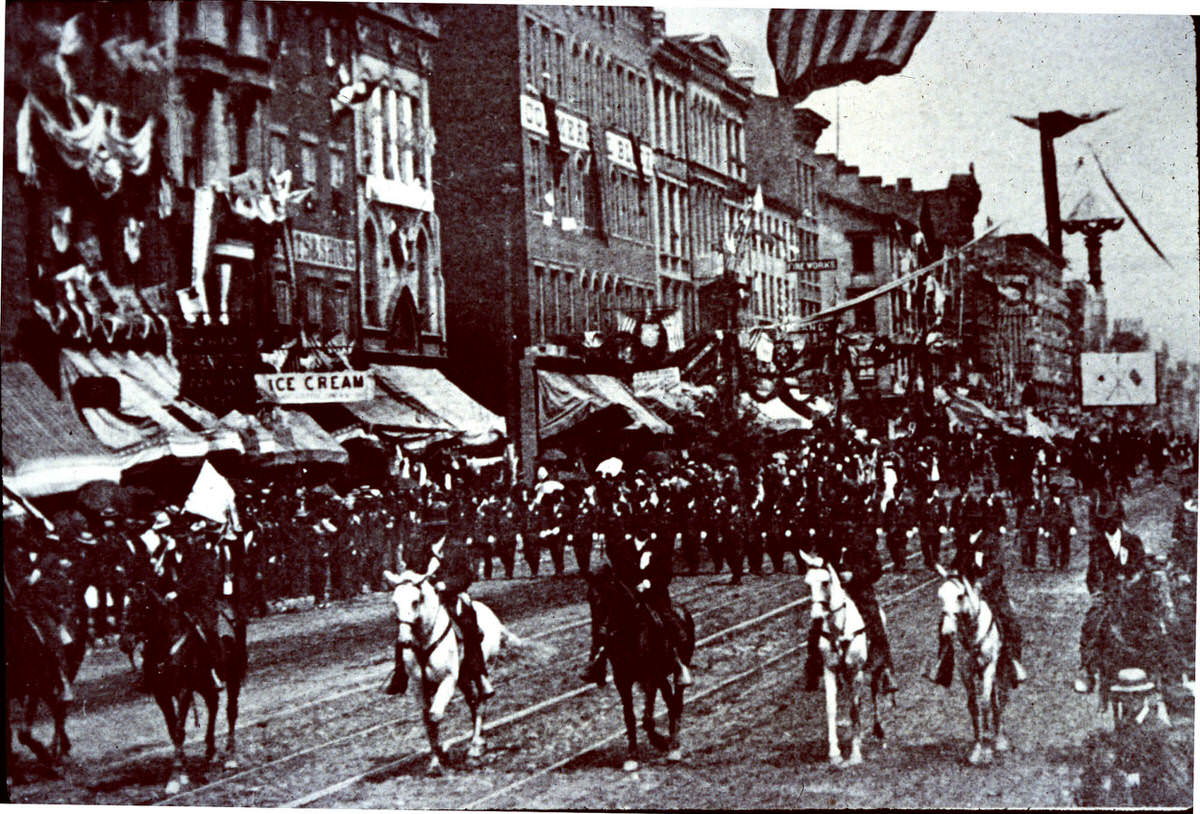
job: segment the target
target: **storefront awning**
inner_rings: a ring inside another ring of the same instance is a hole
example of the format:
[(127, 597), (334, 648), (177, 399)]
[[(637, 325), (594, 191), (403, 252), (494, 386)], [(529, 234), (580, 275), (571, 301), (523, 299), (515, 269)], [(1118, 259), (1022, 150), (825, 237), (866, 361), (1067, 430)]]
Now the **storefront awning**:
[(27, 363), (3, 363), (1, 383), (2, 389), (3, 472), (5, 483), (24, 497), (35, 497), (71, 491), (88, 482), (98, 480), (118, 482), (125, 468), (158, 459), (167, 454), (166, 446), (137, 444), (115, 448), (104, 446), (83, 422), (70, 401), (57, 399)]
[(120, 384), (120, 404), (116, 411), (94, 407), (81, 408), (85, 422), (104, 445), (115, 449), (137, 444), (166, 445), (166, 454), (182, 458), (202, 457), (212, 452), (229, 450), (245, 452), (237, 432), (221, 425), (216, 416), (200, 407), (177, 398), (179, 375), (166, 360), (152, 355), (129, 352), (104, 353), (96, 349), (85, 352), (70, 349), (62, 351), (60, 369), (64, 393), (69, 393), (72, 385), (81, 377), (111, 377)]
[(629, 420), (624, 429), (646, 429), (659, 434), (673, 433), (672, 427), (638, 401), (628, 386), (614, 377), (598, 374), (570, 374), (552, 371), (539, 370), (537, 395), (539, 438), (544, 439), (560, 434), (602, 411), (617, 408), (623, 410)]
[(429, 444), (450, 441), (466, 446), (483, 446), (504, 438), (506, 434), (505, 420), (477, 403), (436, 369), (405, 366), (372, 365), (376, 383), (376, 394), (373, 400), (343, 404), (370, 432), (394, 439), (410, 450), (423, 448)]

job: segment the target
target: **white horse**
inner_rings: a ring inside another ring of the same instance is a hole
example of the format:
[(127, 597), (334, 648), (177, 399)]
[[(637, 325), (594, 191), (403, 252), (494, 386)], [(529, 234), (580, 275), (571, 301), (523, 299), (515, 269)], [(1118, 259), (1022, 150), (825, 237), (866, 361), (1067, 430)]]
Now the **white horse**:
[(975, 741), (967, 760), (973, 765), (990, 764), (994, 752), (1008, 752), (1010, 744), (1001, 727), (1001, 714), (1007, 699), (1007, 689), (997, 675), (1002, 642), (999, 627), (990, 607), (970, 580), (948, 571), (938, 563), (935, 570), (945, 579), (938, 592), (942, 605), (941, 635), (957, 638), (967, 654), (958, 670), (967, 693), (967, 706), (971, 716)]
[[(810, 555), (801, 550), (799, 554), (808, 567), (805, 580), (811, 591), (811, 619), (821, 624), (819, 646), (822, 659), (830, 763), (835, 769), (862, 764), (860, 713), (860, 695), (866, 680), (864, 668), (868, 658), (868, 645), (864, 622), (855, 604), (845, 591), (834, 568), (821, 557)], [(839, 682), (850, 692), (851, 750), (849, 759), (843, 759), (838, 737), (837, 721), (838, 703), (837, 697)], [(873, 682), (872, 693), (874, 734), (882, 739), (883, 732), (879, 722), (877, 699)]]
[[(436, 557), (429, 572), (421, 574), (402, 569), (401, 575), (385, 570), (385, 578), (394, 586), (392, 598), (398, 624), (398, 641), (404, 652), (404, 664), (409, 677), (422, 692), (422, 714), (432, 754), (428, 771), (432, 775), (440, 774), (447, 756), (439, 740), (439, 727), (456, 686), (460, 689), (470, 710), (473, 721), (473, 734), (467, 754), (471, 763), (482, 756), (486, 745), (482, 735), (484, 699), (479, 696), (471, 681), (462, 679), (460, 671), (464, 658), (464, 644), (432, 582)], [(485, 664), (499, 651), (502, 643), (520, 645), (520, 640), (506, 629), (490, 608), (478, 601), (472, 602), (482, 640), (481, 647)]]

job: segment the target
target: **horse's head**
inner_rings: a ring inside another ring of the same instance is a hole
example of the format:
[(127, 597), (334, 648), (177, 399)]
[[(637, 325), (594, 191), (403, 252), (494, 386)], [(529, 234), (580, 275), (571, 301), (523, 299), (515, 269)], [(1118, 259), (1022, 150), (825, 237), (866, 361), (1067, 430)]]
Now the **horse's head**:
[(942, 607), (941, 634), (952, 635), (957, 631), (959, 619), (973, 620), (978, 618), (982, 601), (978, 591), (966, 577), (948, 571), (939, 564), (935, 567), (944, 580), (938, 590), (938, 594)]
[(825, 618), (830, 614), (832, 598), (837, 583), (837, 577), (832, 567), (821, 557), (810, 555), (801, 550), (800, 555), (808, 567), (805, 576), (805, 581), (810, 590), (811, 596), (810, 612), (812, 620), (820, 620)]
[(432, 583), (432, 573), (421, 574), (404, 569), (400, 575), (388, 570), (384, 572), (385, 577), (393, 587), (392, 602), (398, 626), (397, 641), (402, 645), (412, 645), (419, 644), (421, 639), (428, 637), (433, 628), (434, 618), (439, 604), (437, 594)]

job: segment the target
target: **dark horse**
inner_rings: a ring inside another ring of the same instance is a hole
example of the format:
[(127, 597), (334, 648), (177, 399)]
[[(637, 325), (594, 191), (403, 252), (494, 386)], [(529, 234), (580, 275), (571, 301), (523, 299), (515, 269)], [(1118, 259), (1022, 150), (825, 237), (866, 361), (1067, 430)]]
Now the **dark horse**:
[(175, 751), (171, 775), (166, 787), (166, 794), (174, 794), (191, 783), (184, 764), (184, 745), (187, 715), (196, 694), (201, 695), (207, 709), (205, 762), (210, 762), (215, 757), (215, 725), (220, 693), (213, 674), (224, 682), (227, 695), (226, 712), (228, 726), (225, 768), (235, 768), (235, 730), (238, 711), (238, 698), (247, 667), (246, 625), (240, 613), (235, 612), (218, 641), (207, 641), (196, 619), (150, 580), (136, 581), (129, 593), (121, 646), (128, 652), (140, 647), (147, 690), (152, 693), (163, 714)]
[[(622, 702), (628, 745), (628, 755), (623, 767), (626, 772), (638, 769), (636, 722), (632, 689), (635, 684), (641, 687), (645, 702), (642, 723), (651, 745), (658, 750), (668, 752), (668, 760), (678, 761), (682, 756), (678, 735), (683, 703), (684, 686), (680, 685), (673, 650), (662, 621), (653, 617), (654, 612), (606, 566), (592, 574), (585, 574), (591, 611), (594, 642), (603, 642), (612, 667), (613, 679)], [(676, 654), (685, 665), (690, 663), (695, 643), (694, 621), (684, 606), (672, 602), (671, 609), (677, 616), (684, 635)], [(661, 693), (668, 709), (668, 738), (658, 734), (653, 721), (656, 693)]]
[[(69, 753), (71, 745), (65, 729), (65, 721), (73, 696), (71, 684), (77, 673), (86, 649), (86, 614), (82, 608), (63, 598), (45, 595), (40, 586), (23, 582), (20, 596), (15, 592), (6, 573), (4, 611), (5, 678), (7, 700), (17, 702), (24, 713), (16, 719), (17, 737), (44, 765), (54, 765)], [(33, 736), (32, 730), (39, 704), (47, 706), (53, 721), (53, 738), (48, 748)], [(8, 719), (6, 729), (11, 729), (12, 719)]]

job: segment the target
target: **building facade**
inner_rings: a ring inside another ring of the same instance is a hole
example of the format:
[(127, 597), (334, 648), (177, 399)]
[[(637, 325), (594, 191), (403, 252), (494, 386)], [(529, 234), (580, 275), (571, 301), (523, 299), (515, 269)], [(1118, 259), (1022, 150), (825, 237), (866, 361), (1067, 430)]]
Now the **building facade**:
[(791, 289), (791, 313), (804, 318), (822, 309), (822, 280), (829, 279), (828, 272), (798, 268), (794, 262), (819, 260), (819, 207), (817, 197), (816, 141), (830, 122), (814, 112), (781, 99), (755, 94), (747, 116), (747, 161), (750, 185), (762, 188), (766, 201), (777, 200), (788, 215), (781, 214), (787, 263), (785, 280), (774, 283)]
[[(437, 38), (437, 23), (418, 7), (383, 4), (294, 4), (201, 0), (197, 2), (111, 5), (15, 4), (8, 9), (6, 120), (11, 124), (5, 178), (5, 336), (14, 340), (23, 318), (32, 338), (49, 331), (66, 342), (25, 345), (111, 347), (162, 330), (159, 346), (174, 346), (183, 378), (181, 392), (220, 409), (253, 406), (252, 376), (258, 354), (290, 342), (372, 352), (395, 358), (444, 356), (444, 325), (437, 222), (433, 210), (429, 108), (430, 43)], [(78, 141), (82, 120), (109, 122), (100, 143)]]
[(970, 248), (964, 263), (966, 298), (963, 321), (964, 350), (988, 384), (990, 400), (998, 407), (1011, 408), (1027, 405), (1062, 409), (1077, 403), (1077, 359), (1073, 352), (1070, 295), (1061, 278), (1067, 262), (1030, 233), (986, 237)]
[(444, 6), (438, 11), (442, 37), (435, 49), (434, 123), (442, 137), (434, 163), (438, 175), (451, 355), (455, 372), (474, 397), (514, 419), (519, 411), (517, 364), (526, 347), (558, 343), (569, 336), (616, 329), (623, 313), (638, 313), (657, 304), (660, 289), (656, 266), (656, 205), (649, 63), (651, 48), (651, 9), (630, 7), (547, 6)]

